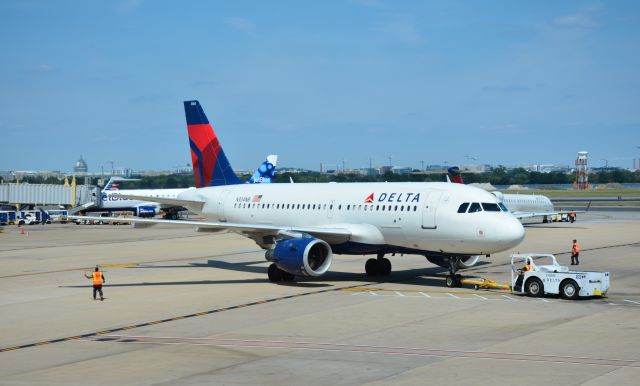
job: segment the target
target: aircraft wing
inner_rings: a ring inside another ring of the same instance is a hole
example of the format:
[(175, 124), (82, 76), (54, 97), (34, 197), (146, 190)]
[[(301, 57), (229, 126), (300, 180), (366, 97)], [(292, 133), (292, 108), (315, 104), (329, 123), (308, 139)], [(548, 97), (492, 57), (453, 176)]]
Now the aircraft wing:
[(586, 213), (586, 211), (559, 211), (537, 212), (519, 212), (515, 211), (517, 212), (511, 212), (513, 216), (514, 216), (519, 219), (535, 217), (548, 216), (558, 215), (572, 213)]
[(113, 194), (113, 196), (116, 196), (134, 200), (146, 201), (169, 205), (171, 206), (184, 207), (197, 212), (201, 211), (205, 203), (203, 201), (187, 200), (168, 198), (149, 196), (141, 195), (121, 194)]
[(335, 227), (299, 227), (277, 226), (269, 224), (247, 224), (224, 222), (195, 221), (185, 220), (145, 219), (146, 218), (129, 217), (125, 218), (121, 217), (76, 216), (66, 216), (71, 220), (84, 220), (130, 222), (136, 224), (141, 224), (149, 226), (159, 224), (169, 224), (187, 226), (194, 226), (198, 228), (217, 230), (229, 230), (240, 233), (271, 235), (276, 236), (291, 236), (296, 234), (305, 233), (323, 239), (329, 238), (333, 241), (344, 242), (348, 241), (352, 235), (352, 231), (346, 227), (341, 226)]

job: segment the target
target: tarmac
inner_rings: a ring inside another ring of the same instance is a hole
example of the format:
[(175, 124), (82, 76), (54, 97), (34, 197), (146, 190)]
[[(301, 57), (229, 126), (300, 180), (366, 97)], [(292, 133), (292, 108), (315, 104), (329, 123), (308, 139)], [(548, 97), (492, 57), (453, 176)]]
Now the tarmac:
[[(388, 279), (369, 279), (364, 273), (365, 256), (335, 256), (330, 274), (280, 285), (267, 282), (265, 254), (250, 240), (232, 233), (201, 234), (188, 227), (160, 226), (135, 230), (129, 226), (59, 224), (26, 226), (24, 236), (17, 226), (7, 226), (0, 236), (0, 385), (159, 385), (163, 384), (320, 385), (508, 384), (529, 385), (637, 385), (640, 372), (640, 215), (636, 212), (581, 213), (576, 223), (527, 224), (525, 241), (515, 249), (481, 259), (477, 266), (463, 273), (508, 282), (510, 275), (509, 253), (522, 252), (555, 253), (561, 263), (568, 264), (572, 238), (581, 243), (580, 269), (610, 271), (612, 286), (606, 298), (566, 301), (556, 297), (532, 298), (513, 295), (508, 292), (444, 287), (445, 270), (432, 265), (421, 256), (392, 256), (393, 272)], [(83, 277), (97, 264), (102, 265), (106, 280), (104, 301), (93, 301), (90, 281)]]

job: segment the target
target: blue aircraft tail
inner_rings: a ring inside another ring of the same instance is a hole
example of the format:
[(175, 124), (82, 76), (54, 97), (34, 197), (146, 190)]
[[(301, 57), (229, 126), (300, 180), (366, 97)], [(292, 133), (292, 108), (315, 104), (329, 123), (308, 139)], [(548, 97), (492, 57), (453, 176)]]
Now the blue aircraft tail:
[(231, 166), (210, 123), (207, 118), (199, 102), (195, 100), (184, 102), (185, 113), (187, 124), (192, 160), (195, 184), (197, 188), (212, 186), (217, 186), (237, 184), (243, 183), (237, 176)]
[(278, 155), (269, 155), (266, 159), (258, 168), (254, 173), (252, 177), (246, 183), (271, 183), (275, 172), (277, 161)]
[(40, 208), (41, 216), (41, 224), (44, 225), (49, 221), (50, 221), (50, 216), (48, 212), (49, 211), (43, 210), (45, 209)]

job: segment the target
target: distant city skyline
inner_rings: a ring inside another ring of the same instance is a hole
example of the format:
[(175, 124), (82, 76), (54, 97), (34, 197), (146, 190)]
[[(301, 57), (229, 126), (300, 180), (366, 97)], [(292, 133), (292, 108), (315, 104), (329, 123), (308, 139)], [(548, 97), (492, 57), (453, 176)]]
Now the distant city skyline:
[(81, 154), (92, 173), (113, 165), (138, 170), (161, 170), (190, 163), (182, 100), (200, 100), (234, 168), (252, 170), (266, 154), (279, 154), (282, 165), (318, 170), (321, 162), (356, 168), (388, 164), (418, 168), (422, 164), (485, 164), (510, 166), (539, 163), (572, 165), (579, 150), (588, 150), (590, 166), (632, 167), (632, 158), (640, 158), (640, 4), (636, 1), (439, 2), (368, 0), (341, 0), (318, 2), (278, 1), (194, 1), (188, 2), (128, 0), (108, 2), (51, 2), (7, 0), (0, 3), (0, 34), (6, 37), (0, 62), (0, 130), (4, 146), (0, 154), (0, 170), (71, 170)]

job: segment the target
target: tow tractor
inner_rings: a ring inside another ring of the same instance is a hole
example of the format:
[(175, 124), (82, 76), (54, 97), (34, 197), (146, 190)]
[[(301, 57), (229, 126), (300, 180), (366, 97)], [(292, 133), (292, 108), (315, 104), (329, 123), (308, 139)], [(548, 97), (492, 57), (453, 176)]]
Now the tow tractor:
[[(576, 299), (580, 297), (605, 296), (610, 286), (610, 279), (609, 272), (583, 271), (570, 271), (569, 267), (558, 264), (554, 254), (529, 253), (525, 254), (511, 254), (511, 277), (512, 293), (519, 294), (524, 294), (535, 297), (539, 297), (548, 294), (557, 294), (566, 299)], [(524, 269), (527, 264), (532, 268), (528, 271)], [(523, 268), (515, 268), (519, 265)]]
[[(477, 278), (459, 278), (458, 283), (464, 285), (473, 285), (475, 289), (488, 289), (509, 290), (513, 293), (535, 297), (539, 297), (549, 294), (559, 295), (566, 299), (572, 300), (581, 297), (605, 296), (610, 286), (609, 272), (581, 271), (570, 271), (569, 267), (560, 265), (554, 255), (538, 253), (511, 254), (511, 284), (501, 284), (489, 279)], [(525, 268), (529, 266), (529, 271)]]

